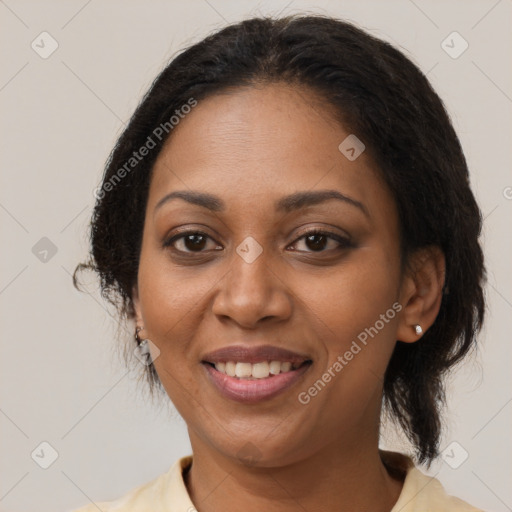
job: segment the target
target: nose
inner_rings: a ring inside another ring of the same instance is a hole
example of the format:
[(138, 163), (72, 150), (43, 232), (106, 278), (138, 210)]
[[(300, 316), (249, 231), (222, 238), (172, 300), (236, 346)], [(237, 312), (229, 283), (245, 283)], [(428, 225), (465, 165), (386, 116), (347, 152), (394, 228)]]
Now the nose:
[(268, 322), (272, 319), (277, 322), (289, 318), (292, 312), (292, 294), (284, 279), (283, 272), (275, 268), (263, 252), (256, 260), (249, 263), (235, 253), (228, 272), (219, 284), (220, 288), (214, 299), (212, 310), (215, 315), (223, 320), (229, 319), (243, 327), (249, 329), (257, 328), (264, 320)]

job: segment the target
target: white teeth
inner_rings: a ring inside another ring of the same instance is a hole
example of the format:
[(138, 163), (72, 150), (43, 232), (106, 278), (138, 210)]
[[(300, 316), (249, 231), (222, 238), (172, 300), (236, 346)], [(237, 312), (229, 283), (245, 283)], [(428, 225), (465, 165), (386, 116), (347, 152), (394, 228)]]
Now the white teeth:
[[(234, 362), (228, 362), (226, 363), (225, 364), (225, 373), (229, 376), (234, 377), (235, 375), (235, 368), (236, 366)], [(217, 368), (220, 372), (221, 370)]]
[(251, 363), (238, 362), (236, 363), (235, 372), (235, 376), (239, 378), (246, 378), (251, 376), (252, 367)]
[(281, 369), (281, 362), (279, 361), (271, 361), (270, 364), (270, 373), (276, 375), (280, 373)]
[(252, 376), (255, 378), (265, 378), (269, 376), (269, 363), (265, 361), (266, 362), (257, 363), (252, 365)]
[(281, 372), (287, 372), (291, 370), (292, 364), (291, 362), (283, 362), (281, 365)]
[(215, 363), (216, 370), (229, 376), (245, 379), (249, 378), (258, 379), (268, 378), (271, 375), (276, 375), (296, 369), (301, 364), (292, 365), (292, 362), (269, 361), (264, 361), (253, 364), (244, 362), (236, 362), (231, 361), (227, 362), (221, 362)]

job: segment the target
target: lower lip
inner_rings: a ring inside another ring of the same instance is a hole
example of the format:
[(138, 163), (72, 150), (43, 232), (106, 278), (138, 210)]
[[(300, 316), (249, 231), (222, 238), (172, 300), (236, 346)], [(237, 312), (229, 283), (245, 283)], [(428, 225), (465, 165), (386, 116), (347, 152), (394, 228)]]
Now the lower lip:
[(311, 365), (311, 363), (305, 364), (297, 369), (275, 375), (262, 379), (240, 379), (235, 377), (231, 377), (218, 371), (209, 364), (203, 363), (210, 379), (223, 396), (232, 400), (246, 404), (255, 403), (272, 398), (288, 389), (298, 382)]

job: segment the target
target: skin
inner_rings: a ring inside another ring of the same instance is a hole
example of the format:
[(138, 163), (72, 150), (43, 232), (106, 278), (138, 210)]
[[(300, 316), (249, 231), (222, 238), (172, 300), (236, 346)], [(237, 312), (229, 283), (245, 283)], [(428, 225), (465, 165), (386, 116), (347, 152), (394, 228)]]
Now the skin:
[[(414, 325), (419, 323), (425, 332), (434, 321), (440, 306), (445, 261), (439, 250), (423, 250), (413, 256), (405, 273), (401, 273), (397, 206), (366, 151), (350, 162), (337, 147), (351, 132), (330, 116), (332, 110), (310, 91), (282, 84), (232, 89), (203, 100), (175, 128), (155, 164), (149, 192), (137, 284), (132, 290), (137, 324), (144, 327), (140, 334), (151, 339), (161, 352), (153, 363), (165, 389), (187, 424), (195, 459), (185, 482), (198, 511), (297, 511), (358, 510), (389, 511), (398, 499), (403, 483), (388, 473), (379, 456), (378, 439), (383, 376), (396, 341), (417, 342)], [(234, 344), (256, 345), (271, 344), (309, 355), (313, 363), (299, 383), (274, 398), (248, 406), (223, 397), (209, 381), (201, 361), (205, 353)], [(403, 308), (306, 406), (298, 401), (297, 393), (308, 390), (366, 328), (372, 326), (397, 301)], [(352, 204), (332, 199), (287, 213), (274, 211), (274, 202), (287, 195), (310, 190), (335, 190), (363, 204), (365, 212)], [(181, 199), (173, 199), (154, 209), (162, 198), (176, 190), (205, 192), (220, 197), (226, 210), (215, 212)], [(165, 241), (177, 234), (177, 229), (200, 230), (208, 235), (199, 249), (182, 238), (165, 247)], [(252, 264), (241, 258), (235, 249), (250, 235), (264, 250)], [(315, 227), (350, 240), (349, 244), (319, 237), (308, 241), (304, 235)], [(256, 453), (253, 463), (244, 462), (240, 455), (248, 448)]]

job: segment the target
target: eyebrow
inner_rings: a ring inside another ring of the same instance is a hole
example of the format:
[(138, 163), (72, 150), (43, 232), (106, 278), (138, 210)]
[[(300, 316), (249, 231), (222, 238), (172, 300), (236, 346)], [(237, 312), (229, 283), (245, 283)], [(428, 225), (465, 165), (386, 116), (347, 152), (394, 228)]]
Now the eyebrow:
[[(316, 191), (306, 191), (294, 193), (277, 200), (274, 205), (276, 211), (287, 213), (309, 206), (319, 204), (332, 199), (338, 200), (358, 208), (369, 218), (369, 214), (365, 206), (360, 202), (335, 190), (318, 190)], [(165, 204), (174, 199), (181, 199), (195, 205), (201, 206), (215, 212), (220, 212), (224, 211), (226, 207), (224, 201), (217, 196), (208, 193), (193, 191), (174, 191), (163, 197), (157, 204), (154, 210), (155, 212)]]

